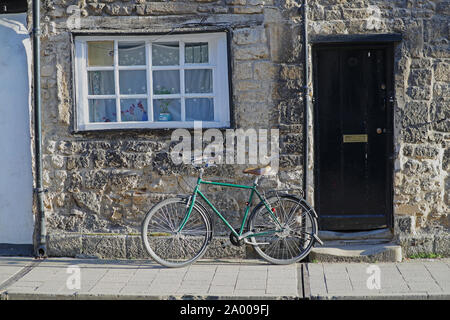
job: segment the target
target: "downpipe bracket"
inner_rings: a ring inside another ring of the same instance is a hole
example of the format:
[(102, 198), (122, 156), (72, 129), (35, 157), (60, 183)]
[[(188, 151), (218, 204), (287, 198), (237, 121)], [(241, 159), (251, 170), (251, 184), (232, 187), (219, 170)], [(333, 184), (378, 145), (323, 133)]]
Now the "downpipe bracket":
[(48, 189), (40, 188), (34, 188), (33, 191), (37, 194), (48, 193), (49, 190)]

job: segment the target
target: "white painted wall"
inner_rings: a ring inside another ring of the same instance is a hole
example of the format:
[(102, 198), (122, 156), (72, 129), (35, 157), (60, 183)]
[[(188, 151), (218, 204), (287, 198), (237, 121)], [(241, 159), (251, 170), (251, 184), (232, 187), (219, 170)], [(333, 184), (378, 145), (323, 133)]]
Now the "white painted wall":
[(32, 173), (30, 128), (31, 82), (31, 45), (26, 26), (26, 13), (21, 14), (6, 14), (0, 15), (0, 243), (21, 244), (32, 244), (34, 221), (32, 211), (32, 190), (33, 186)]

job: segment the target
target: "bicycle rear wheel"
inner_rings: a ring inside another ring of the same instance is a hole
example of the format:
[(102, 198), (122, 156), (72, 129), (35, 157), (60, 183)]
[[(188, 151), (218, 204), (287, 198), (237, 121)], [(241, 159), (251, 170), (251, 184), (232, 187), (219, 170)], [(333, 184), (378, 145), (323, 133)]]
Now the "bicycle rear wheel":
[(179, 227), (183, 221), (186, 212), (188, 208), (187, 200), (182, 198), (172, 198), (163, 201), (153, 207), (147, 214), (142, 224), (142, 238), (145, 248), (152, 258), (162, 265), (169, 267), (182, 267), (192, 263), (203, 255), (212, 236), (212, 225), (208, 214), (198, 206), (194, 205), (190, 216), (182, 230), (178, 232)]
[(314, 236), (317, 232), (317, 222), (312, 213), (312, 209), (305, 201), (294, 196), (286, 195), (281, 195), (269, 198), (266, 203), (270, 205), (273, 214), (279, 222), (277, 223), (262, 202), (255, 208), (248, 222), (248, 229), (256, 234), (261, 233), (262, 235), (255, 236), (250, 238), (251, 242), (260, 244), (254, 246), (255, 250), (262, 258), (271, 263), (276, 264), (289, 264), (297, 262), (303, 259), (310, 251), (315, 241)]

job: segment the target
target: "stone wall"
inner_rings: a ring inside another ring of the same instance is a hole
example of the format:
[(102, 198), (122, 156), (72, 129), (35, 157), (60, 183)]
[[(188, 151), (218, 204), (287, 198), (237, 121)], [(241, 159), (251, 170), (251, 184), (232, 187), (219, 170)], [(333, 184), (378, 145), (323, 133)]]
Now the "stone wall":
[[(219, 27), (229, 30), (231, 39), (232, 121), (235, 128), (278, 128), (280, 132), (280, 171), (276, 179), (265, 181), (266, 185), (281, 187), (303, 186), (304, 131), (302, 17), (300, 0), (187, 0), (183, 1), (107, 0), (44, 0), (42, 6), (42, 83), (44, 158), (44, 182), (48, 192), (45, 197), (49, 234), (49, 253), (57, 255), (91, 254), (90, 240), (105, 234), (119, 234), (120, 247), (128, 248), (126, 244), (139, 232), (140, 222), (153, 204), (173, 193), (186, 193), (185, 179), (192, 184), (196, 175), (190, 168), (173, 166), (168, 153), (173, 145), (170, 130), (146, 130), (74, 133), (74, 109), (71, 32), (136, 33), (213, 30)], [(396, 48), (395, 75), (396, 90), (395, 121), (395, 214), (398, 222), (396, 232), (408, 234), (438, 226), (442, 228), (450, 228), (448, 163), (449, 151), (449, 54), (448, 27), (449, 1), (310, 0), (310, 35), (385, 33), (402, 33), (404, 39)], [(225, 193), (222, 188), (214, 187), (205, 190), (235, 224), (248, 196), (232, 190)], [(241, 174), (242, 166), (226, 165), (220, 168), (212, 168), (206, 174), (212, 179), (250, 183), (252, 179)], [(121, 257), (136, 256), (123, 249)], [(80, 19), (73, 22), (74, 12), (79, 12)], [(74, 4), (80, 11), (69, 10)]]
[[(229, 29), (231, 41), (232, 95), (232, 123), (235, 128), (279, 128), (281, 139), (281, 170), (278, 178), (266, 181), (266, 185), (296, 185), (302, 178), (302, 81), (300, 23), (298, 6), (295, 2), (251, 0), (144, 1), (140, 0), (122, 1), (107, 0), (89, 1), (56, 1), (43, 1), (42, 24), (42, 83), (44, 146), (44, 182), (48, 192), (45, 198), (49, 236), (49, 254), (58, 255), (93, 254), (94, 242), (101, 246), (106, 241), (105, 247), (118, 246), (119, 257), (128, 257), (126, 239), (136, 239), (144, 215), (154, 204), (167, 197), (193, 190), (185, 182), (194, 184), (196, 172), (190, 168), (174, 166), (168, 154), (174, 144), (171, 140), (171, 130), (145, 130), (74, 133), (74, 105), (71, 52), (71, 32), (152, 33), (156, 32), (217, 30), (217, 27)], [(205, 191), (236, 227), (248, 197), (247, 193), (211, 186)], [(221, 168), (211, 168), (206, 173), (209, 179), (250, 184), (253, 178), (241, 174), (243, 166), (226, 165)], [(71, 5), (78, 5), (80, 16), (79, 25), (66, 23), (75, 16)], [(217, 224), (218, 234), (227, 234), (221, 224)]]

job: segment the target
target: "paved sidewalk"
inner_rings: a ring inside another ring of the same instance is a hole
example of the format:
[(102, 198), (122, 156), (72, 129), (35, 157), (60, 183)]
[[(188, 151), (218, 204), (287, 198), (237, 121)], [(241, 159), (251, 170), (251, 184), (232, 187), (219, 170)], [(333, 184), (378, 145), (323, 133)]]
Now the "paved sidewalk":
[(201, 299), (300, 299), (304, 298), (319, 299), (450, 299), (450, 259), (414, 260), (397, 263), (312, 263), (283, 266), (271, 265), (259, 260), (208, 260), (200, 261), (188, 267), (179, 269), (170, 269), (162, 267), (149, 260), (113, 260), (52, 258), (41, 261), (22, 257), (0, 257), (0, 299), (7, 299)]
[(16, 275), (20, 276), (20, 271), (25, 269), (29, 265), (33, 263), (33, 259), (29, 258), (24, 258), (20, 257), (14, 258), (0, 257), (0, 293), (2, 290), (2, 285), (7, 286), (9, 282), (14, 280), (12, 276)]
[[(303, 298), (301, 283), (301, 264), (285, 266), (275, 266), (256, 260), (232, 260), (220, 261), (216, 260), (200, 261), (186, 268), (174, 269), (164, 268), (150, 261), (122, 260), (110, 261), (91, 259), (49, 258), (27, 269), (23, 266), (34, 262), (32, 258), (22, 258), (0, 257), (0, 292), (2, 299), (181, 299), (185, 298), (206, 299), (296, 299)], [(77, 288), (77, 275), (79, 275), (79, 288)], [(17, 271), (22, 273), (17, 276)]]
[[(411, 260), (398, 263), (377, 263), (373, 264), (363, 263), (310, 263), (307, 267), (309, 274), (309, 288), (311, 299), (450, 299), (450, 259), (424, 259), (422, 260)], [(377, 276), (379, 280), (379, 290), (376, 285)]]

